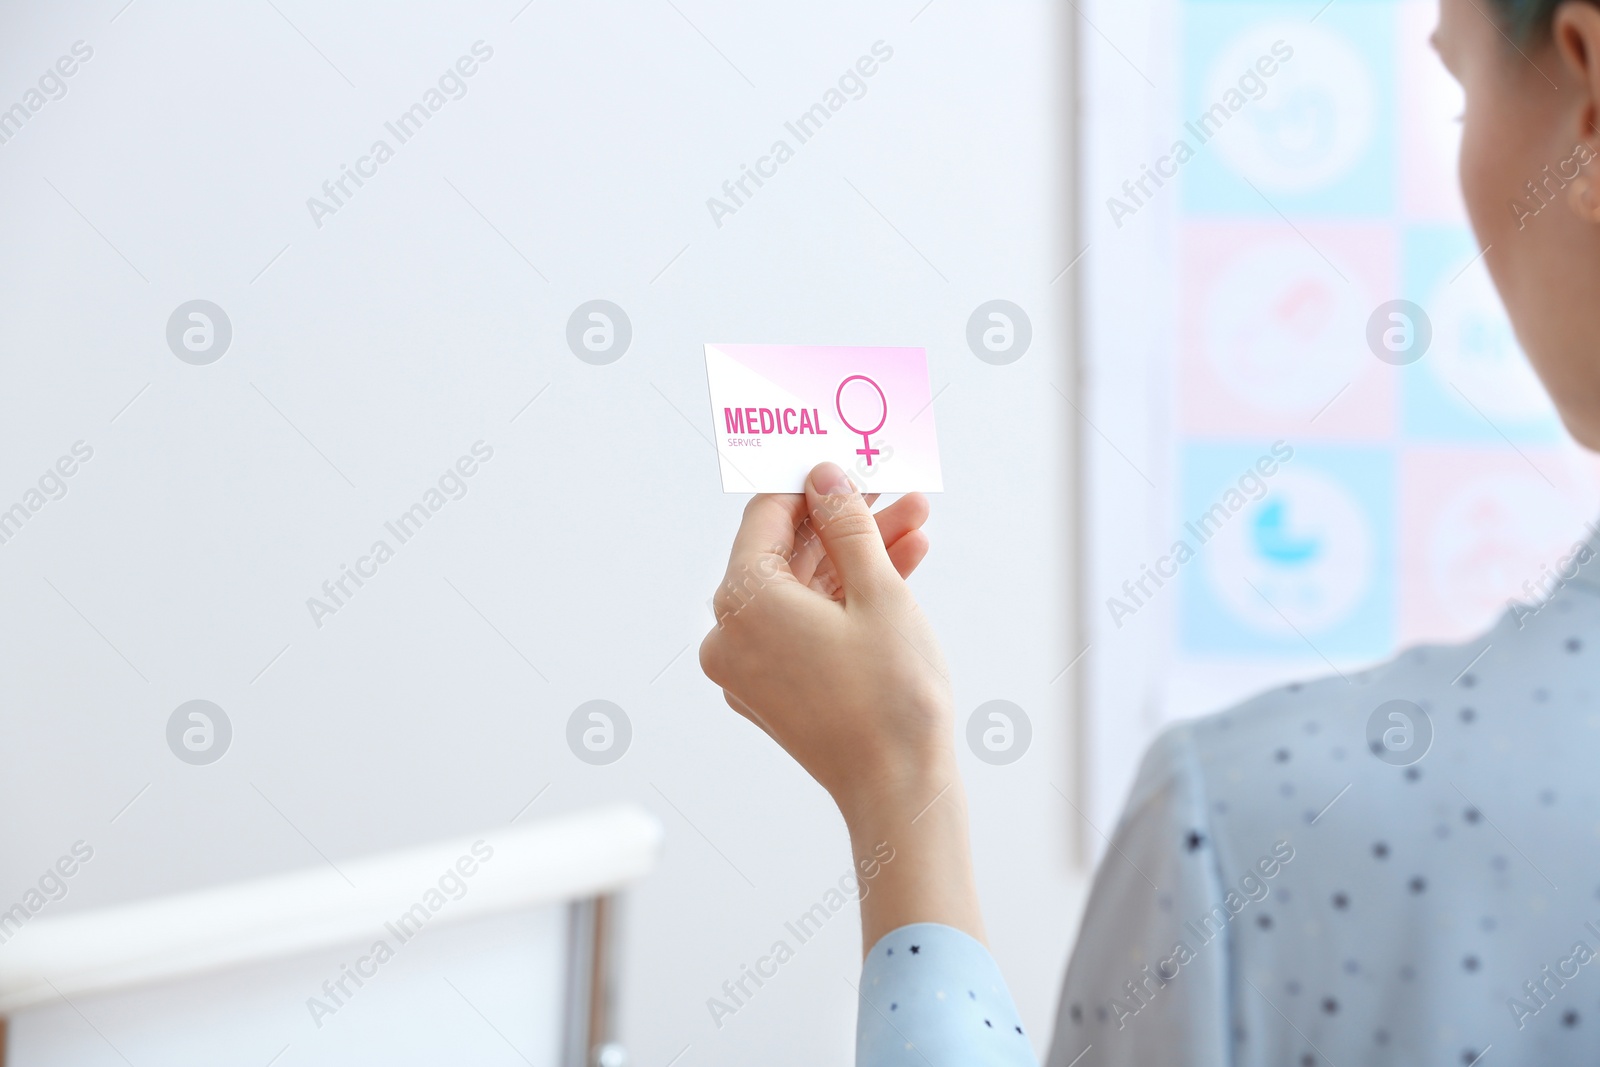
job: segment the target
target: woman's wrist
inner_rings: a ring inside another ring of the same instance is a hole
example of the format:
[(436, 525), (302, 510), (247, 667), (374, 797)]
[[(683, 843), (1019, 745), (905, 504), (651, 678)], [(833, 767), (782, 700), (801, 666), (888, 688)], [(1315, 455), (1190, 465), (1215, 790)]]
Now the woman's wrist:
[(942, 793), (953, 788), (959, 790), (961, 782), (954, 754), (946, 745), (918, 753), (901, 755), (892, 761), (881, 761), (872, 771), (856, 774), (848, 786), (834, 791), (834, 799), (854, 838), (858, 827), (864, 832), (876, 832), (878, 828), (900, 821), (908, 822), (920, 814), (926, 806)]
[(864, 951), (895, 928), (919, 922), (934, 922), (955, 927), (982, 941), (984, 934), (971, 860), (966, 797), (952, 752), (945, 758), (921, 762), (915, 773), (880, 783), (853, 800), (853, 809), (844, 813), (862, 887), (861, 905)]

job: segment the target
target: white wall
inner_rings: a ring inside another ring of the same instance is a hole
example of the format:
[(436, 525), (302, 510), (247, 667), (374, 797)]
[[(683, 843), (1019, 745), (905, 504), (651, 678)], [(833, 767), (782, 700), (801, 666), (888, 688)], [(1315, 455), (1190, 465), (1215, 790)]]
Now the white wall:
[[(961, 715), (996, 697), (1027, 709), (1033, 748), (1011, 767), (965, 759), (992, 939), (1041, 1048), (1078, 906), (1069, 707), (1072, 656), (1071, 408), (1069, 293), (1068, 20), (1043, 0), (993, 6), (937, 0), (870, 9), (837, 1), (781, 11), (707, 0), (615, 4), (413, 3), (335, 10), (297, 0), (231, 5), (111, 0), (89, 5), (0, 5), (0, 107), (8, 106), (79, 39), (94, 55), (0, 152), (0, 509), (18, 500), (79, 439), (95, 454), (0, 550), (0, 659), (6, 739), (0, 763), (0, 907), (9, 906), (80, 838), (95, 851), (50, 913), (272, 872), (627, 797), (653, 807), (669, 827), (666, 865), (631, 901), (625, 1029), (639, 1064), (846, 1063), (852, 1039), (858, 928), (843, 914), (719, 1031), (705, 1005), (849, 868), (842, 827), (818, 787), (720, 702), (693, 659), (742, 500), (722, 495), (705, 430), (704, 340), (927, 345), (948, 491), (935, 501), (934, 552), (915, 584), (946, 641)], [(719, 229), (704, 203), (881, 39), (894, 56), (796, 157)], [(480, 439), (495, 457), (335, 615), (314, 627), (306, 603)], [(306, 202), (480, 38), (494, 57), (334, 215), (314, 226)], [(566, 718), (589, 699), (615, 700), (633, 721), (632, 749), (610, 767), (581, 764), (565, 746)], [(632, 347), (609, 367), (578, 361), (563, 341), (568, 314), (591, 298), (615, 300), (632, 319)], [(180, 362), (163, 336), (172, 310), (195, 297), (217, 302), (232, 320), (232, 347), (209, 367)], [(1035, 338), (1019, 362), (993, 367), (966, 348), (967, 316), (994, 297), (1026, 308)], [(196, 697), (224, 708), (235, 736), (221, 761), (191, 767), (167, 749), (168, 716)]]

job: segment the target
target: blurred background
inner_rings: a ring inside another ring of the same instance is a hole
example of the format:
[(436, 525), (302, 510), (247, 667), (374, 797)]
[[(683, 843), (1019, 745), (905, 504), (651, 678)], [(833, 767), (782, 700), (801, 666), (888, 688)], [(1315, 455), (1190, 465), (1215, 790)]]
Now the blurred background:
[[(356, 5), (115, 0), (77, 5), (0, 4), (0, 507), (24, 510), (1, 528), (0, 909), (80, 840), (95, 852), (41, 920), (629, 802), (651, 810), (666, 830), (660, 866), (625, 896), (619, 1020), (632, 1063), (662, 1066), (849, 1062), (860, 928), (845, 908), (730, 1017), (710, 1005), (851, 869), (842, 824), (819, 788), (722, 701), (695, 661), (743, 499), (720, 492), (702, 358), (705, 341), (925, 346), (947, 488), (934, 502), (932, 555), (913, 581), (950, 657), (990, 940), (1042, 1053), (1087, 881), (1146, 742), (1168, 721), (1217, 709), (1274, 682), (1377, 662), (1405, 643), (1465, 637), (1541, 584), (1600, 504), (1595, 466), (1567, 440), (1514, 345), (1454, 193), (1456, 94), (1426, 45), (1436, 10), (1428, 1), (814, 4), (787, 10), (702, 0)], [(229, 1047), (237, 1063), (325, 1063), (337, 1032), (386, 1033), (381, 997), (315, 1027), (306, 990), (259, 1004), (262, 1022)], [(123, 1063), (149, 1023), (110, 995), (34, 1008), (81, 1063)], [(434, 1031), (474, 1063), (542, 1062), (510, 1039), (517, 999), (475, 992), (471, 1012), (442, 985)], [(216, 733), (196, 759), (178, 710), (199, 699)], [(614, 328), (602, 354), (569, 340), (594, 312)], [(737, 184), (781, 140), (792, 153), (763, 184)], [(183, 1027), (204, 1026), (206, 988), (185, 987)], [(830, 117), (803, 141), (788, 125), (820, 102)], [(389, 527), (420, 502), (430, 517), (397, 535)], [(997, 350), (975, 339), (1002, 321), (1013, 340)], [(414, 954), (419, 982), (450, 963)], [(1008, 746), (967, 741), (1006, 725)]]

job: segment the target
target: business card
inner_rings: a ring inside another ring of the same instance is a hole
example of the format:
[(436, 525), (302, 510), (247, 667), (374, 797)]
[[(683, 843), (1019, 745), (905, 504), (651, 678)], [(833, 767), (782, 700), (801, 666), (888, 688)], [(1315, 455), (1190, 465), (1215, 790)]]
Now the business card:
[(725, 493), (801, 492), (810, 469), (829, 460), (843, 468), (864, 493), (942, 492), (942, 483), (926, 350), (919, 348), (787, 345), (706, 344), (705, 352), (716, 445)]

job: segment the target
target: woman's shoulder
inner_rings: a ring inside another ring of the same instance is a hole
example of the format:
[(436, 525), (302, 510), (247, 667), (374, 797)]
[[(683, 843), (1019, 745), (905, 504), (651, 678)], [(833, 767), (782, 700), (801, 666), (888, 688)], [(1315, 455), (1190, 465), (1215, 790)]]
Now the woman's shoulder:
[(1533, 625), (1524, 611), (1507, 610), (1491, 628), (1462, 642), (1412, 645), (1379, 664), (1274, 686), (1221, 711), (1168, 724), (1147, 748), (1128, 805), (1130, 809), (1193, 781), (1203, 785), (1206, 777), (1224, 774), (1233, 778), (1284, 769), (1303, 753), (1315, 752), (1331, 764), (1375, 758), (1392, 766), (1405, 766), (1430, 744), (1436, 718), (1460, 714), (1459, 706), (1476, 694), (1493, 694), (1504, 685), (1560, 670), (1565, 664), (1540, 662), (1582, 644), (1591, 633), (1600, 646), (1600, 601), (1576, 606), (1565, 600)]

